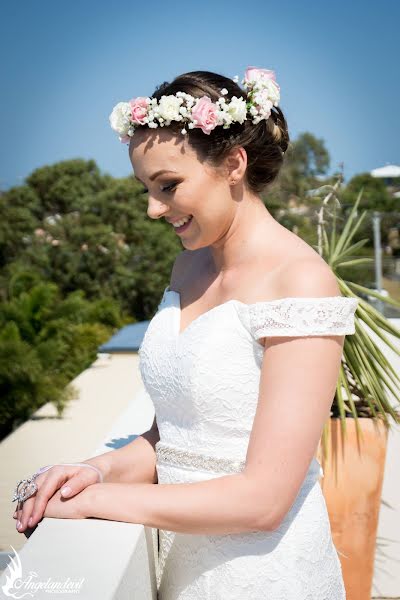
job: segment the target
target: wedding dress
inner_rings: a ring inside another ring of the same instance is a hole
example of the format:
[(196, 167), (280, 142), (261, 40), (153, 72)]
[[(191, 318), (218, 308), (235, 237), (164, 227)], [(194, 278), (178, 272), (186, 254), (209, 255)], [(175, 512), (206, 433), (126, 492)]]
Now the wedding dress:
[[(149, 324), (139, 350), (139, 366), (143, 382), (154, 404), (160, 439), (156, 446), (158, 482), (171, 484), (197, 482), (239, 471), (244, 465), (248, 443), (258, 399), (260, 372), (264, 348), (258, 340), (264, 336), (298, 336), (355, 334), (354, 315), (359, 299), (338, 296), (324, 297), (292, 297), (249, 304), (233, 299), (216, 306), (197, 317), (181, 332), (181, 295), (167, 286), (157, 311)], [(340, 561), (332, 539), (329, 518), (319, 479), (323, 474), (320, 462), (313, 458), (296, 499), (280, 526), (276, 530), (217, 535), (187, 534), (159, 529), (159, 562), (157, 572), (158, 600), (345, 600), (345, 593)]]

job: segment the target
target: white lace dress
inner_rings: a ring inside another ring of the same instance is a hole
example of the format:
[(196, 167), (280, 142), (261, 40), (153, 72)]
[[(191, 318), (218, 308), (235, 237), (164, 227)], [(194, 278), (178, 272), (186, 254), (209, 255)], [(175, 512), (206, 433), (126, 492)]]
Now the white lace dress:
[[(196, 482), (236, 472), (243, 467), (258, 399), (260, 372), (264, 348), (258, 340), (264, 336), (301, 336), (355, 333), (354, 314), (359, 300), (340, 296), (317, 298), (290, 297), (277, 300), (246, 304), (233, 298), (200, 315), (181, 332), (181, 317), (180, 294), (167, 286), (157, 311), (149, 324), (139, 350), (141, 376), (154, 404), (160, 439), (156, 446), (158, 483), (179, 483)], [(157, 574), (158, 599), (167, 600), (345, 600), (345, 593), (340, 562), (332, 539), (327, 509), (319, 481), (322, 469), (317, 459), (313, 458), (296, 500), (277, 530), (218, 535), (186, 534), (159, 529), (159, 564)]]

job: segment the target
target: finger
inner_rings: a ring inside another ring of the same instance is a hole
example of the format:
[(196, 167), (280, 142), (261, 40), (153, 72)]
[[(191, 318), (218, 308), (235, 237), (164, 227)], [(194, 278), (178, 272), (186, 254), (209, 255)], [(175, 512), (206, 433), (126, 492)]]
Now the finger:
[(37, 525), (31, 528), (29, 526), (24, 532), (24, 534), (28, 539), (36, 529), (37, 527)]
[(37, 491), (33, 495), (23, 502), (22, 507), (16, 511), (16, 529), (21, 533), (25, 531), (27, 527), (31, 525), (30, 521), (31, 517), (36, 501), (36, 497)]
[[(17, 499), (16, 508), (14, 512), (13, 517), (16, 521), (16, 527), (18, 531), (22, 532), (24, 528), (23, 525), (24, 522), (29, 520), (29, 516), (33, 508), (35, 500), (36, 491), (33, 495), (26, 500), (22, 502)], [(35, 479), (35, 484), (37, 485), (41, 483), (45, 479), (46, 475), (44, 473), (39, 475)]]
[(22, 509), (18, 509), (17, 514), (16, 527), (19, 532), (23, 532), (27, 523), (33, 508), (35, 501), (35, 494), (23, 502)]
[(98, 481), (98, 476), (95, 471), (91, 469), (84, 468), (79, 471), (79, 473), (71, 477), (60, 489), (60, 493), (63, 498), (71, 498), (79, 493), (89, 485)]
[[(38, 490), (35, 495), (24, 502), (22, 512), (19, 517), (20, 526), (17, 531), (24, 532), (27, 527), (33, 527), (40, 519), (49, 498), (52, 497), (56, 490), (65, 482), (66, 476), (65, 472), (53, 468), (50, 472), (42, 475), (36, 479)], [(33, 515), (39, 515), (36, 517)]]
[(16, 526), (17, 530), (20, 523), (21, 515), (22, 515), (23, 503), (17, 500), (17, 505), (15, 510)]

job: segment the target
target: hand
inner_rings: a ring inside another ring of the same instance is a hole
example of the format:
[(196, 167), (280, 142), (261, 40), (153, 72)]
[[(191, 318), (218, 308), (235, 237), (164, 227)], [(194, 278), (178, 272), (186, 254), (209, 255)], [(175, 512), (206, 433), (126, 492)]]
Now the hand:
[[(28, 528), (34, 528), (44, 516), (49, 516), (56, 517), (56, 513), (62, 518), (84, 518), (84, 517), (72, 516), (82, 514), (82, 504), (76, 501), (80, 494), (89, 486), (98, 482), (98, 475), (95, 470), (80, 466), (71, 466), (55, 465), (52, 468), (36, 477), (35, 481), (39, 490), (24, 502), (22, 509), (15, 511), (13, 518), (21, 522), (21, 526), (16, 530), (22, 533)], [(66, 481), (71, 489), (70, 494), (65, 499), (57, 491), (65, 485)], [(47, 511), (47, 506), (51, 501), (51, 505)]]
[(47, 503), (43, 516), (43, 517), (73, 519), (83, 519), (89, 517), (88, 505), (86, 496), (87, 488), (71, 498), (65, 499), (57, 492), (54, 495)]
[[(64, 499), (57, 491), (47, 504), (44, 512), (43, 517), (56, 518), (84, 519), (90, 517), (90, 504), (86, 498), (89, 487), (86, 488), (80, 493), (69, 499)], [(28, 539), (38, 526), (36, 524), (31, 527), (28, 526), (24, 532), (23, 532)]]

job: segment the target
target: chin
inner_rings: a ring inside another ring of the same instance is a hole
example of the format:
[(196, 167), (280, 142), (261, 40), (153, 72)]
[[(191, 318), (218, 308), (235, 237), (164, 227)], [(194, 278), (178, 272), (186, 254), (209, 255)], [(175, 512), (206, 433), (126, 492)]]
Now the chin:
[(199, 246), (189, 240), (187, 240), (181, 239), (181, 242), (184, 247), (189, 250), (196, 250), (202, 246)]
[(207, 244), (204, 242), (199, 242), (194, 240), (186, 239), (188, 240), (182, 239), (181, 240), (181, 241), (183, 245), (186, 249), (194, 251), (194, 250), (198, 250), (202, 248), (207, 247)]

